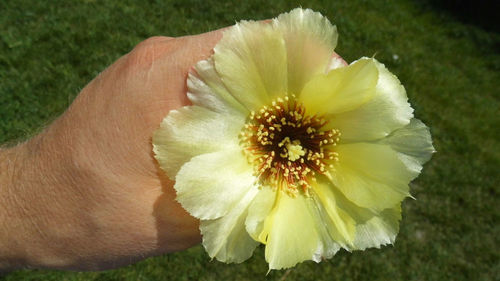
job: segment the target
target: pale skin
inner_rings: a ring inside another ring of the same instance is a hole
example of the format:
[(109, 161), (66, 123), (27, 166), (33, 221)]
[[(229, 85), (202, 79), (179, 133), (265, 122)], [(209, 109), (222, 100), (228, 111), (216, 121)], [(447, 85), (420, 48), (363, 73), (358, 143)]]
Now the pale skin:
[(199, 35), (176, 38), (156, 37), (145, 40), (106, 69), (85, 87), (66, 111), (40, 134), (17, 146), (0, 150), (0, 272), (24, 267), (74, 270), (100, 270), (120, 267), (151, 256), (186, 249), (200, 242), (199, 222), (188, 214), (175, 200), (174, 182), (168, 179), (159, 168), (152, 154), (151, 136), (169, 111), (188, 104), (186, 80), (188, 73), (196, 62), (210, 57), (213, 48), (222, 36), (223, 29)]

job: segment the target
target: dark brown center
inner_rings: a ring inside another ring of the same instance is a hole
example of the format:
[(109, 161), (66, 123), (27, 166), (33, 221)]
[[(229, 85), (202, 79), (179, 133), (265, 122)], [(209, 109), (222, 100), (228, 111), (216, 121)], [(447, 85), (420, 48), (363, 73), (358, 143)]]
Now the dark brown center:
[(274, 100), (270, 106), (264, 106), (257, 112), (252, 112), (240, 135), (241, 143), (249, 159), (255, 165), (255, 174), (258, 178), (261, 185), (282, 189), (294, 197), (299, 191), (299, 187), (307, 196), (311, 181), (315, 181), (315, 174), (327, 174), (327, 169), (333, 167), (332, 163), (338, 160), (338, 154), (333, 150), (339, 140), (340, 132), (335, 129), (327, 130), (323, 127), (328, 123), (322, 117), (314, 115), (307, 115), (306, 109), (293, 98), (285, 97)]

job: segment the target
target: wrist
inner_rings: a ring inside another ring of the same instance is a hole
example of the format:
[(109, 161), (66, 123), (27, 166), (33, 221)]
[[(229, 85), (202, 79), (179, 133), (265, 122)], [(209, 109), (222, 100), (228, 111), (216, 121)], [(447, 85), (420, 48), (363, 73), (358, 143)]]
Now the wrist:
[(25, 231), (25, 220), (20, 218), (22, 210), (16, 207), (20, 204), (18, 196), (15, 195), (16, 189), (21, 188), (15, 186), (20, 173), (23, 169), (27, 154), (24, 143), (15, 147), (0, 149), (0, 227), (2, 230), (0, 233), (0, 271), (10, 269), (20, 268), (26, 266), (26, 254), (22, 242), (19, 238)]
[(73, 168), (65, 162), (65, 150), (61, 143), (55, 140), (50, 129), (17, 146), (0, 151), (0, 226), (2, 230), (0, 234), (0, 271), (26, 267), (64, 267), (71, 262), (73, 255), (60, 242), (58, 238), (71, 235), (67, 225), (71, 225), (71, 216), (62, 208), (68, 205), (65, 197), (70, 191), (71, 176), (76, 174), (66, 171)]

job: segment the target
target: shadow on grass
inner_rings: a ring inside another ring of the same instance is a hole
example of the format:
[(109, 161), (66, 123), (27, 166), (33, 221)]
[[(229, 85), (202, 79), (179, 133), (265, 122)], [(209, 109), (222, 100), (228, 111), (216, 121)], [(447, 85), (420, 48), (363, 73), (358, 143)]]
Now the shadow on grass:
[(500, 32), (500, 23), (498, 20), (498, 13), (500, 10), (500, 1), (496, 0), (428, 0), (420, 2), (421, 1), (416, 0), (417, 3), (423, 3), (431, 8), (436, 9), (438, 12), (447, 13), (451, 15), (460, 21), (469, 24), (475, 25), (489, 31)]

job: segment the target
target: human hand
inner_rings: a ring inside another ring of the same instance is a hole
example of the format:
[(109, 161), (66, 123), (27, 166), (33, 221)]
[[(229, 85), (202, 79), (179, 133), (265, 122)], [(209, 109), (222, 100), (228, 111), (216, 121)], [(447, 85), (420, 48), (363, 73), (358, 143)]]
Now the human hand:
[(41, 134), (21, 145), (3, 153), (3, 167), (15, 155), (17, 159), (15, 167), (4, 168), (1, 176), (9, 176), (13, 184), (1, 184), (0, 213), (1, 224), (9, 229), (9, 233), (0, 234), (0, 249), (7, 251), (1, 256), (10, 255), (10, 260), (23, 266), (75, 269), (105, 269), (124, 265), (149, 256), (185, 249), (199, 242), (200, 238), (197, 220), (188, 215), (174, 199), (173, 182), (167, 179), (158, 168), (152, 155), (151, 136), (169, 110), (188, 104), (186, 93), (186, 75), (194, 63), (209, 56), (214, 46), (221, 36), (222, 30), (199, 35), (177, 38), (155, 37), (142, 42), (128, 54), (119, 59), (85, 87), (65, 113)]
[(199, 35), (177, 38), (155, 37), (142, 42), (132, 51), (118, 60), (86, 86), (65, 113), (39, 135), (23, 144), (0, 153), (0, 225), (6, 229), (0, 236), (0, 267), (24, 266), (81, 270), (96, 270), (118, 267), (153, 255), (185, 249), (201, 241), (197, 221), (188, 215), (176, 201), (172, 182), (159, 169), (152, 155), (151, 137), (168, 111), (188, 104), (186, 82), (187, 73), (197, 61), (207, 58), (222, 35), (222, 30)]

